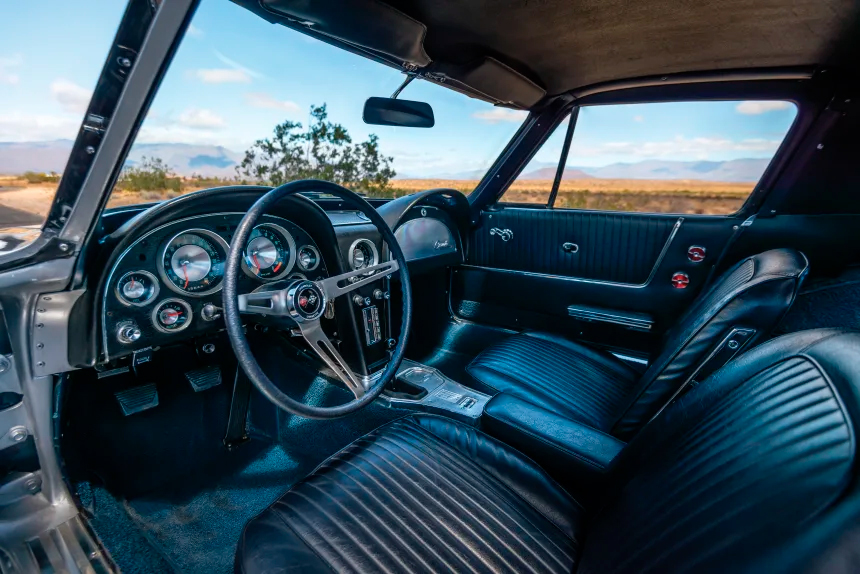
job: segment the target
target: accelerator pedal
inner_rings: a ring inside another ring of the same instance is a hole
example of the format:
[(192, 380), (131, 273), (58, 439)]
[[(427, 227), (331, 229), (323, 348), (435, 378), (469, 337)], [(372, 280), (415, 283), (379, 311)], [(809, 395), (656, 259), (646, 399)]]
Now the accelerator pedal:
[(155, 407), (159, 404), (157, 389), (155, 383), (150, 383), (114, 393), (125, 416), (129, 416)]
[(220, 366), (215, 365), (210, 366), (186, 372), (185, 375), (195, 392), (199, 392), (204, 391), (218, 385), (222, 382)]

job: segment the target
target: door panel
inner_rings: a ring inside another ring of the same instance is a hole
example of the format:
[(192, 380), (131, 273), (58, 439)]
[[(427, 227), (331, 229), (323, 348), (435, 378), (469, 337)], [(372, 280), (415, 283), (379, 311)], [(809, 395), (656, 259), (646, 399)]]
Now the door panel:
[[(452, 274), (452, 311), (467, 320), (510, 328), (547, 330), (612, 347), (644, 353), (650, 352), (661, 334), (671, 326), (701, 289), (739, 220), (733, 218), (650, 214), (625, 214), (564, 210), (517, 208), (483, 212), (480, 226), (472, 232), (467, 264)], [(689, 275), (689, 287), (680, 290), (672, 286), (671, 277), (679, 271)], [(705, 261), (691, 262), (686, 252), (693, 245), (705, 248)], [(563, 249), (566, 242), (578, 245), (578, 250)]]
[[(472, 233), (469, 263), (478, 266), (548, 274), (629, 284), (641, 284), (646, 282), (665, 247), (679, 218), (675, 216), (582, 212), (525, 208), (506, 208), (482, 214), (482, 226)], [(573, 244), (575, 248), (563, 249), (566, 243)]]

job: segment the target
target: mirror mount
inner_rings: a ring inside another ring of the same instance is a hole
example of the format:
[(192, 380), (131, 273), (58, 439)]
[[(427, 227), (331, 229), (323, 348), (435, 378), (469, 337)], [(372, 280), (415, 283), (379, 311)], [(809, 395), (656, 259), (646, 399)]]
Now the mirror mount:
[(396, 99), (401, 92), (409, 85), (416, 76), (416, 74), (407, 72), (405, 80), (402, 83), (392, 94), (389, 99)]

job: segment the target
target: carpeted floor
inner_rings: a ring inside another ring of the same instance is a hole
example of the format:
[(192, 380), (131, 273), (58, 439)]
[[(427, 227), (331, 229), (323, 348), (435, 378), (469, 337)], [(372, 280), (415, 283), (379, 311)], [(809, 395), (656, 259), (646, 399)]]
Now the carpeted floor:
[[(263, 510), (329, 456), (370, 431), (407, 413), (372, 403), (359, 413), (336, 420), (312, 420), (283, 414), (278, 443), (271, 444), (256, 440), (239, 448), (259, 452), (257, 457), (247, 461), (237, 460), (234, 467), (204, 483), (186, 484), (181, 482), (124, 502), (127, 513), (154, 547), (180, 572), (225, 573), (232, 572), (235, 549), (242, 529), (248, 520)], [(345, 402), (346, 392), (319, 379), (309, 390), (308, 402), (314, 404), (339, 404)]]
[[(314, 420), (290, 415), (274, 407), (257, 392), (253, 392), (249, 421), (251, 440), (230, 452), (221, 445), (229, 402), (228, 384), (200, 393), (192, 392), (180, 374), (158, 382), (161, 404), (153, 410), (123, 418), (111, 393), (81, 381), (72, 408), (102, 413), (100, 417), (78, 419), (66, 437), (81, 453), (74, 465), (79, 477), (76, 489), (84, 507), (92, 513), (90, 524), (123, 572), (181, 572), (215, 574), (232, 572), (236, 545), (245, 524), (331, 455), (372, 430), (408, 413), (376, 402), (351, 415), (331, 420)], [(261, 363), (272, 374), (280, 373), (289, 380), (290, 394), (308, 404), (330, 406), (347, 403), (353, 395), (301, 364), (292, 364), (286, 372), (277, 353), (261, 353)]]
[(124, 506), (131, 519), (157, 550), (180, 572), (219, 573), (226, 574), (232, 572), (235, 549), (245, 522), (268, 506), (293, 484), (303, 477), (305, 464), (295, 458), (280, 444), (262, 451), (260, 457), (231, 475), (221, 477), (210, 486), (192, 494), (181, 485), (125, 502)]

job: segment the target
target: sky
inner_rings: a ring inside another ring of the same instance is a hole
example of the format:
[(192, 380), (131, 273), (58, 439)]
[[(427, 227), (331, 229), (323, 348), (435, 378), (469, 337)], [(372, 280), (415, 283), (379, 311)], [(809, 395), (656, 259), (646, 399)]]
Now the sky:
[[(525, 113), (499, 108), (427, 82), (413, 82), (400, 97), (430, 102), (434, 109), (437, 125), (429, 130), (364, 125), (360, 115), (367, 96), (389, 96), (404, 78), (398, 71), (338, 49), (281, 26), (273, 25), (226, 0), (202, 0), (139, 134), (137, 142), (219, 145), (240, 153), (258, 139), (269, 136), (274, 126), (286, 119), (306, 123), (310, 106), (327, 103), (331, 121), (342, 123), (356, 142), (378, 133), (382, 152), (393, 157), (398, 176), (437, 177), (488, 168), (525, 118)], [(46, 0), (31, 2), (0, 1), (0, 142), (74, 139), (124, 8), (122, 0)], [(593, 166), (653, 159), (718, 161), (739, 158), (772, 156), (795, 116), (794, 106), (785, 102), (704, 102), (593, 107), (582, 109), (567, 164)], [(535, 158), (534, 162), (556, 163), (564, 130), (558, 130)]]

